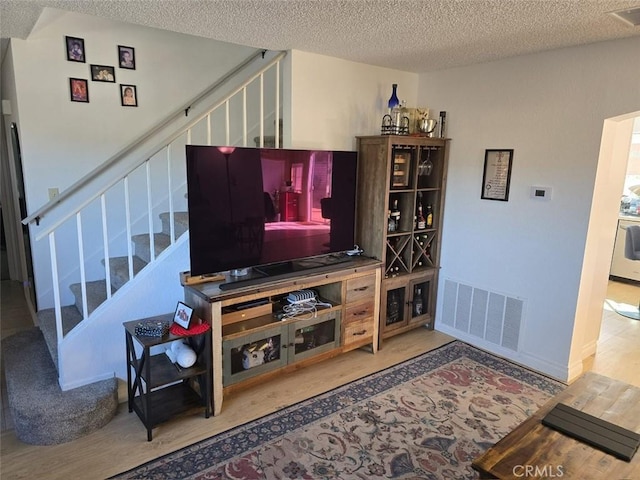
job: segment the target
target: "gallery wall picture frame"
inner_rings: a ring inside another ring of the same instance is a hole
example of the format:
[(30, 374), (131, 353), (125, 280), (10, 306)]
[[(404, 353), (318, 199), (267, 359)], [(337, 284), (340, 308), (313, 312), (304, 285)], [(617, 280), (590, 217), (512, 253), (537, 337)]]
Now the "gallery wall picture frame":
[(135, 52), (135, 49), (132, 47), (118, 45), (118, 63), (120, 68), (136, 70)]
[(182, 302), (178, 302), (174, 316), (173, 321), (185, 329), (189, 329), (190, 324), (193, 312), (192, 308)]
[(65, 42), (67, 58), (68, 61), (86, 63), (86, 55), (85, 50), (84, 39), (77, 37), (65, 36)]
[(504, 201), (508, 201), (514, 149), (486, 149), (485, 154), (481, 198), (482, 199)]
[(88, 80), (84, 79), (76, 78), (69, 78), (70, 100), (73, 102), (78, 102), (89, 103), (89, 99)]
[(122, 106), (137, 107), (138, 105), (137, 89), (135, 85), (120, 84), (121, 96), (121, 102)]
[(111, 66), (99, 65), (95, 65), (90, 65), (91, 77), (92, 81), (106, 82), (115, 83), (115, 67)]

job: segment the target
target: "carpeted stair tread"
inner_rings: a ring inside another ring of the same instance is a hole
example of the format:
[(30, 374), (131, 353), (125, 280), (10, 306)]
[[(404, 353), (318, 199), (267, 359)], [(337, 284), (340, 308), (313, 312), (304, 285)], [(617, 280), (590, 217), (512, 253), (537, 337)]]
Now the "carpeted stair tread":
[[(53, 364), (57, 367), (58, 360), (57, 345), (57, 335), (55, 315), (55, 309), (54, 308), (39, 310), (37, 313), (38, 324), (43, 335), (49, 350)], [(82, 321), (82, 316), (74, 305), (61, 307), (62, 318), (63, 336), (69, 332)]]
[(6, 377), (8, 400), (16, 435), (24, 443), (36, 445), (52, 445), (67, 442), (88, 434), (106, 425), (115, 415), (118, 405), (116, 377), (67, 391), (63, 391), (59, 388), (57, 371), (48, 353), (43, 335), (37, 327), (17, 333), (2, 340), (3, 363)]
[[(112, 287), (117, 290), (123, 287), (129, 280), (129, 264), (128, 257), (114, 257), (109, 259), (111, 281)], [(134, 255), (132, 258), (133, 266), (133, 273), (135, 277), (147, 264), (145, 261)]]
[[(148, 263), (151, 263), (150, 243), (149, 234), (139, 234), (132, 237), (133, 242), (135, 246), (135, 255), (139, 257), (144, 261)], [(171, 244), (170, 236), (163, 233), (154, 233), (153, 236), (154, 240), (155, 252), (156, 257)]]
[[(175, 230), (175, 239), (179, 238), (181, 235), (187, 231), (189, 226), (188, 219), (188, 212), (174, 212)], [(170, 236), (169, 212), (164, 212), (159, 215), (162, 223), (162, 233)]]
[[(99, 280), (93, 281), (86, 282), (87, 300), (87, 308), (89, 315), (107, 299), (106, 284), (105, 280)], [(83, 305), (81, 285), (80, 283), (70, 285), (70, 288), (75, 298), (75, 305), (79, 312), (83, 312)], [(111, 293), (113, 294), (116, 289), (111, 286)]]

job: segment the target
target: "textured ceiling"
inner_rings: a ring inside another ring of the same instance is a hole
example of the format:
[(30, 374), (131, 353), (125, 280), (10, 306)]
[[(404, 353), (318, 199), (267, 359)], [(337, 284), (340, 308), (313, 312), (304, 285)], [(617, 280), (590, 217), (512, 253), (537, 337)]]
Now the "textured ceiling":
[(423, 72), (448, 68), (563, 47), (640, 35), (640, 27), (633, 27), (611, 16), (608, 12), (640, 6), (639, 0), (327, 0), (0, 0), (0, 37), (26, 39), (45, 6), (189, 34), (247, 46), (276, 50), (296, 49), (364, 63), (413, 72)]

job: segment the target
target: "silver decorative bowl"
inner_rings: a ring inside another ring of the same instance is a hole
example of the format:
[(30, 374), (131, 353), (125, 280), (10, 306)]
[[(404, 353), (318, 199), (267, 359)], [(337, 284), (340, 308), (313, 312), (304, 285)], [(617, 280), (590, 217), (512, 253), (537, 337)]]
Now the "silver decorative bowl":
[(428, 119), (420, 119), (418, 122), (418, 129), (421, 133), (430, 134), (435, 130), (437, 124), (437, 120), (435, 119), (430, 119), (426, 118)]

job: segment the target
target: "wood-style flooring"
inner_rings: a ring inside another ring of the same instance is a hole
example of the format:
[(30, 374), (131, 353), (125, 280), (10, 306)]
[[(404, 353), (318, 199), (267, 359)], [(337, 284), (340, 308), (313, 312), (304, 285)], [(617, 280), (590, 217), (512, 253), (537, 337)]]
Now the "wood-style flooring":
[[(162, 424), (154, 429), (152, 442), (146, 442), (146, 430), (135, 414), (128, 412), (126, 403), (122, 403), (114, 420), (98, 431), (75, 441), (56, 446), (29, 446), (17, 440), (11, 430), (3, 432), (0, 440), (0, 479), (103, 479), (185, 446), (374, 372), (398, 363), (448, 342), (452, 338), (439, 332), (419, 329), (385, 341), (384, 347), (375, 356), (364, 350), (357, 350), (280, 377), (270, 382), (233, 393), (225, 398), (221, 415), (207, 419), (201, 414), (187, 415)], [(586, 367), (600, 373), (640, 386), (640, 322), (622, 317), (604, 307), (602, 332), (597, 354), (585, 362)], [(640, 287), (610, 281), (610, 297), (636, 305), (640, 296)], [(5, 315), (5, 282), (2, 282), (2, 335), (6, 326), (13, 329)]]

